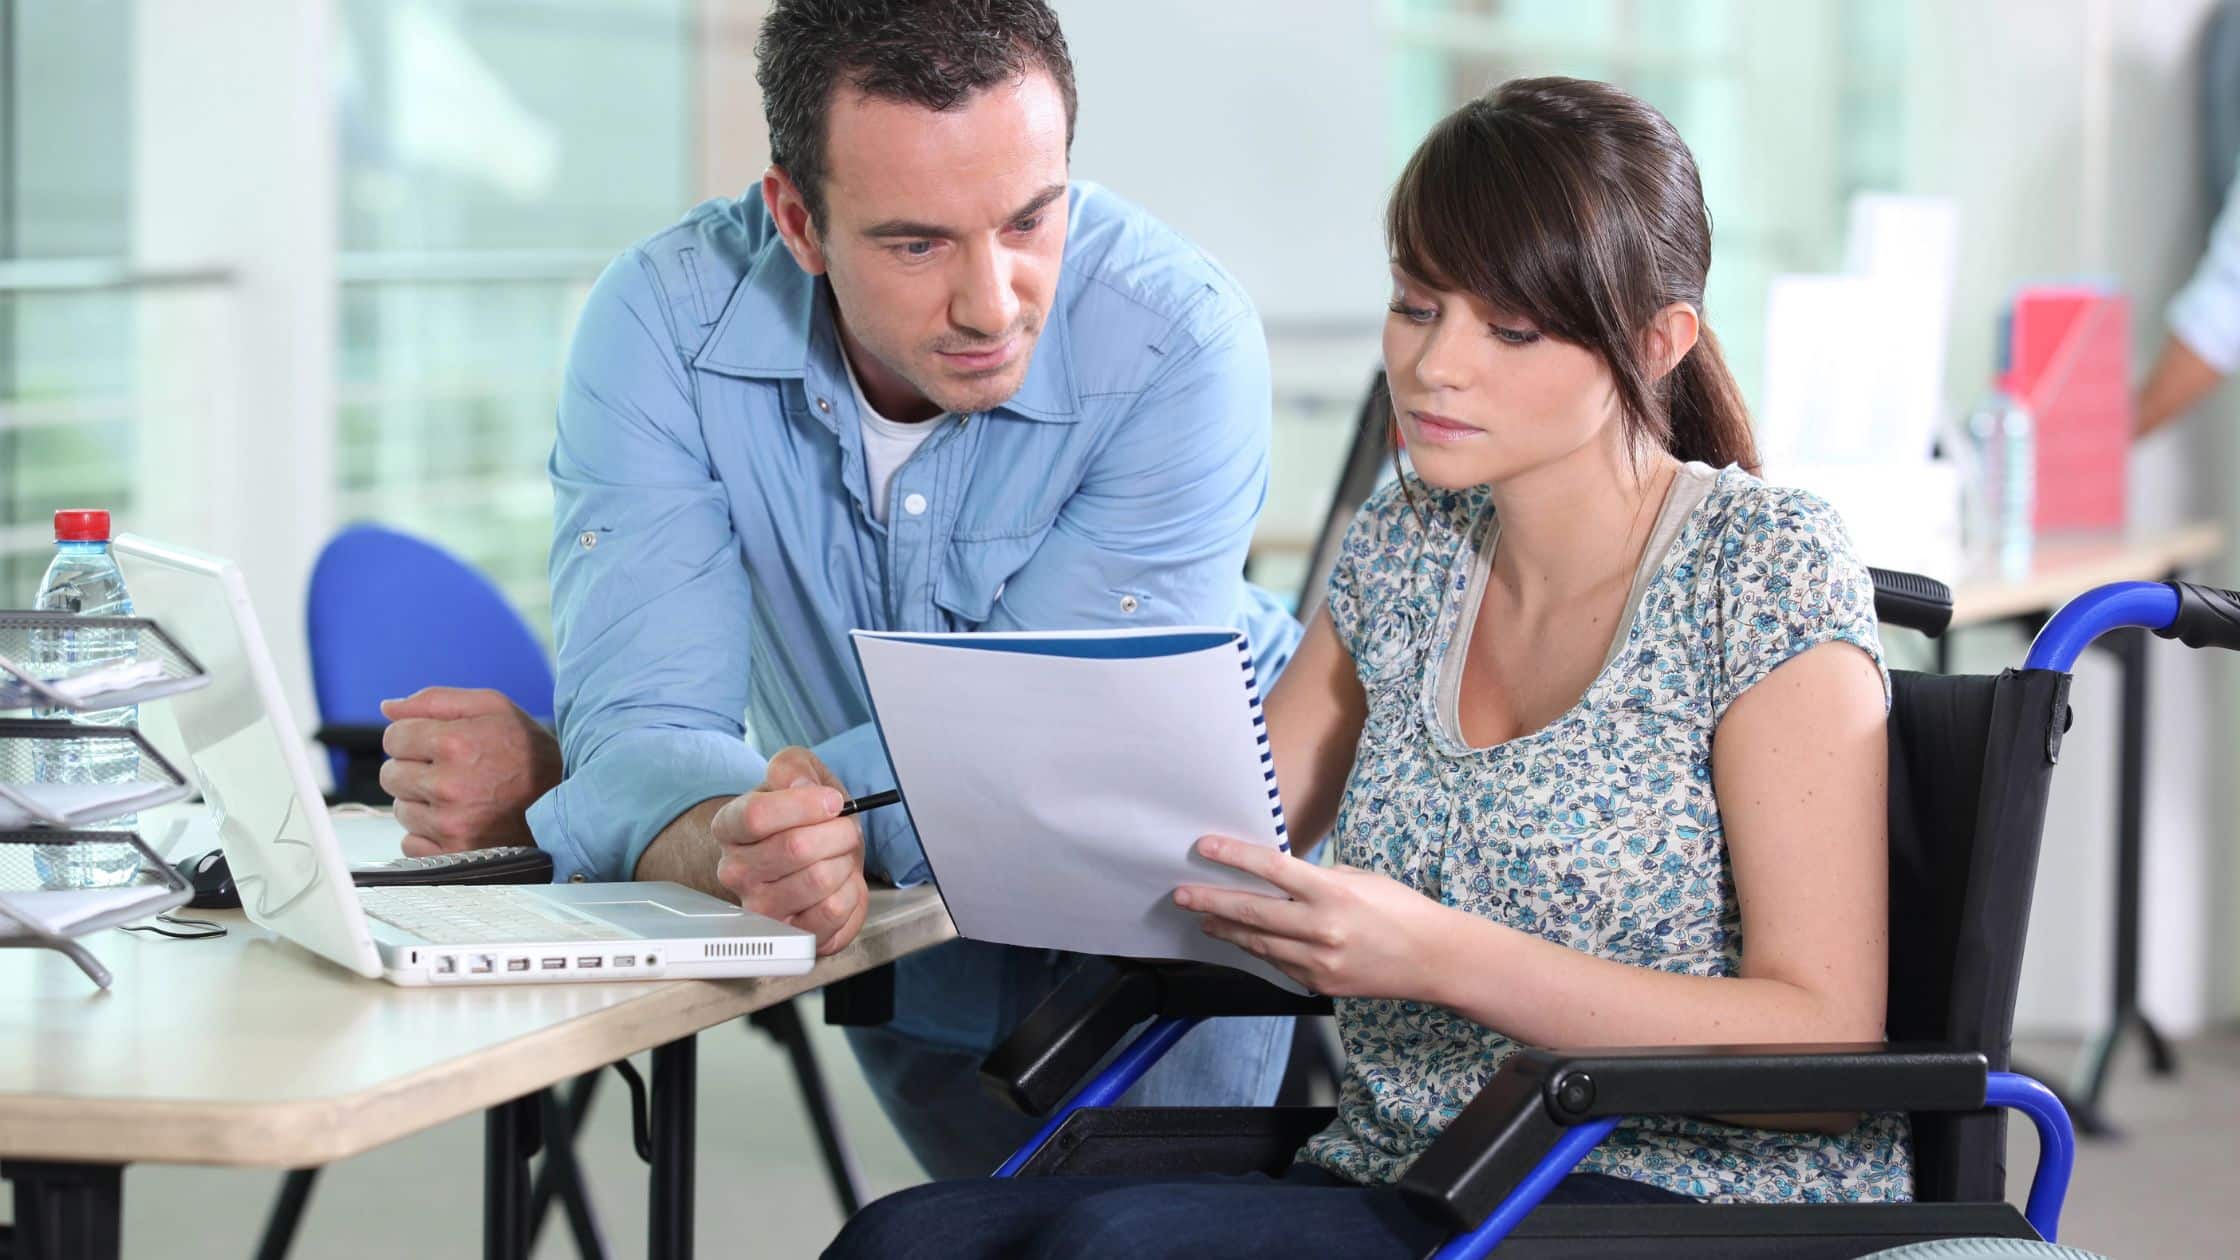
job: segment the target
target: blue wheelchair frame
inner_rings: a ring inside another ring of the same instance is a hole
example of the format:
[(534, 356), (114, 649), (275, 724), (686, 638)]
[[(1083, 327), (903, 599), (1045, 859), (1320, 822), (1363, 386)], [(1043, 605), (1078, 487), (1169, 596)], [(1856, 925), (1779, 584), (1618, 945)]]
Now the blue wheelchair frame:
[[(2130, 627), (2149, 630), (2199, 646), (2195, 635), (2175, 632), (2184, 600), (2176, 583), (2126, 582), (2095, 588), (2070, 601), (2047, 622), (2032, 644), (2023, 668), (2068, 673), (2087, 646), (2104, 634)], [(2041, 1150), (2023, 1215), (2046, 1242), (2056, 1242), (2061, 1212), (2074, 1165), (2075, 1139), (2071, 1118), (2055, 1094), (2036, 1079), (2012, 1072), (1990, 1072), (1986, 1082), (1985, 1106), (2017, 1110), (2033, 1121)], [(1596, 1118), (1576, 1124), (1478, 1227), (1449, 1239), (1435, 1254), (1436, 1260), (1465, 1260), (1490, 1253), (1619, 1122), (1617, 1118)], [(999, 1178), (1014, 1177), (1078, 1110), (1113, 1106), (1200, 1019), (1162, 1017), (1130, 1043), (1113, 1062), (1053, 1112), (1048, 1121), (992, 1175)]]

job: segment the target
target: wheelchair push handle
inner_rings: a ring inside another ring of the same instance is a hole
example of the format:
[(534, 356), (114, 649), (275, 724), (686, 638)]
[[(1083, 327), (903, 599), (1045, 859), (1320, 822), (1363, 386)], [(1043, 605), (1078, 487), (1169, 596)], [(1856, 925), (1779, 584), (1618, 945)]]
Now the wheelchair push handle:
[(2185, 582), (2134, 582), (2114, 583), (2085, 592), (2058, 610), (2034, 640), (2024, 668), (2069, 672), (2085, 647), (2102, 635), (2118, 629), (2142, 628), (2192, 647), (2217, 647), (2240, 651), (2240, 592)]
[(2171, 623), (2157, 632), (2163, 637), (2176, 639), (2190, 648), (2214, 647), (2240, 651), (2240, 592), (2193, 583), (2173, 582), (2178, 598), (2178, 610)]

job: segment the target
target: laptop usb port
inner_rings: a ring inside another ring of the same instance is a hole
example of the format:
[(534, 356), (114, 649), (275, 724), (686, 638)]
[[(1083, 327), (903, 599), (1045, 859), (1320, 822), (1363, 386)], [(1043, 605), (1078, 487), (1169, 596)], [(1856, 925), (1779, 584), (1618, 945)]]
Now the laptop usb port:
[(434, 973), (440, 975), (448, 975), (455, 974), (457, 970), (457, 960), (455, 956), (447, 955), (435, 956), (434, 963)]
[(564, 969), (567, 959), (558, 957), (549, 957), (541, 960), (541, 969), (548, 970)]
[(613, 965), (617, 967), (630, 967), (634, 966), (636, 961), (635, 956), (631, 955), (622, 955), (613, 957)]
[(602, 966), (602, 958), (595, 956), (587, 956), (577, 958), (576, 964), (579, 969), (594, 969)]
[(475, 955), (470, 958), (468, 970), (475, 974), (491, 973), (494, 969), (494, 961), (492, 957), (487, 955)]
[(527, 972), (530, 968), (530, 960), (525, 958), (507, 959), (506, 967), (509, 972)]

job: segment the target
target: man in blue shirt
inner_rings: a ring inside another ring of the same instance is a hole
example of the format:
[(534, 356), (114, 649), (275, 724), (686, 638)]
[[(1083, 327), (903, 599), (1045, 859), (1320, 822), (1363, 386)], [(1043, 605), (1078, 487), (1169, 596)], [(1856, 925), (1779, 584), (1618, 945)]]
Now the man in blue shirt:
[[(664, 878), (722, 893), (815, 933), (826, 954), (854, 939), (867, 908), (866, 877), (917, 884), (929, 873), (903, 810), (834, 818), (842, 797), (891, 785), (846, 635), (854, 628), (944, 632), (1209, 622), (1245, 628), (1264, 679), (1282, 667), (1299, 635), (1295, 622), (1240, 578), (1268, 475), (1269, 387), (1264, 335), (1248, 299), (1227, 272), (1142, 211), (1068, 174), (1075, 88), (1059, 24), (1041, 0), (779, 0), (756, 49), (774, 160), (756, 197), (710, 202), (627, 252), (601, 276), (582, 313), (567, 368), (550, 471), (556, 498), (551, 574), (558, 659), (559, 782), (548, 739), (497, 697), (439, 689), (393, 705), (384, 780), (419, 851), (519, 840), (523, 822), (566, 879)], [(877, 1094), (921, 1162), (936, 1176), (985, 1175), (1033, 1126), (987, 1101), (974, 1076), (981, 1059), (1079, 959), (959, 941), (899, 963), (895, 1020), (849, 1034)], [(1287, 1019), (1203, 1024), (1137, 1088), (1136, 1102), (1253, 1105), (1271, 1102), (1289, 1044)]]

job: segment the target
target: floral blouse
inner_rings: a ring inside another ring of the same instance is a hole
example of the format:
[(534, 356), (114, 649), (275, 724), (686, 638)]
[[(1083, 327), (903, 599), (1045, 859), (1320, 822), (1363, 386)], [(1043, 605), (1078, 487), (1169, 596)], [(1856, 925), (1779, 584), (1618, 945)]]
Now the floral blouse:
[[(1484, 489), (1441, 493), (1414, 481), (1381, 490), (1350, 527), (1329, 584), (1329, 613), (1366, 690), (1368, 712), (1334, 834), (1341, 862), (1384, 874), (1450, 905), (1599, 957), (1680, 974), (1731, 977), (1740, 968), (1740, 915), (1712, 783), (1710, 752), (1714, 728), (1735, 698), (1786, 660), (1825, 641), (1851, 642), (1881, 661), (1869, 579), (1831, 508), (1807, 493), (1772, 487), (1739, 470), (1690, 465), (1701, 493), (1661, 556), (1645, 558), (1633, 614), (1606, 665), (1576, 705), (1543, 729), (1485, 749), (1471, 749), (1437, 705), (1442, 670), (1457, 670), (1479, 592), (1494, 515)], [(1336, 1122), (1308, 1142), (1301, 1158), (1360, 1183), (1394, 1182), (1516, 1048), (1510, 1040), (1447, 1009), (1414, 1001), (1345, 999), (1335, 1005), (1347, 1062)], [(1903, 1115), (1872, 1115), (1844, 1135), (1763, 1130), (1688, 1118), (1624, 1123), (1577, 1168), (1631, 1179), (1686, 1195), (1720, 1201), (1885, 1201), (1911, 1198), (1910, 1134)]]

